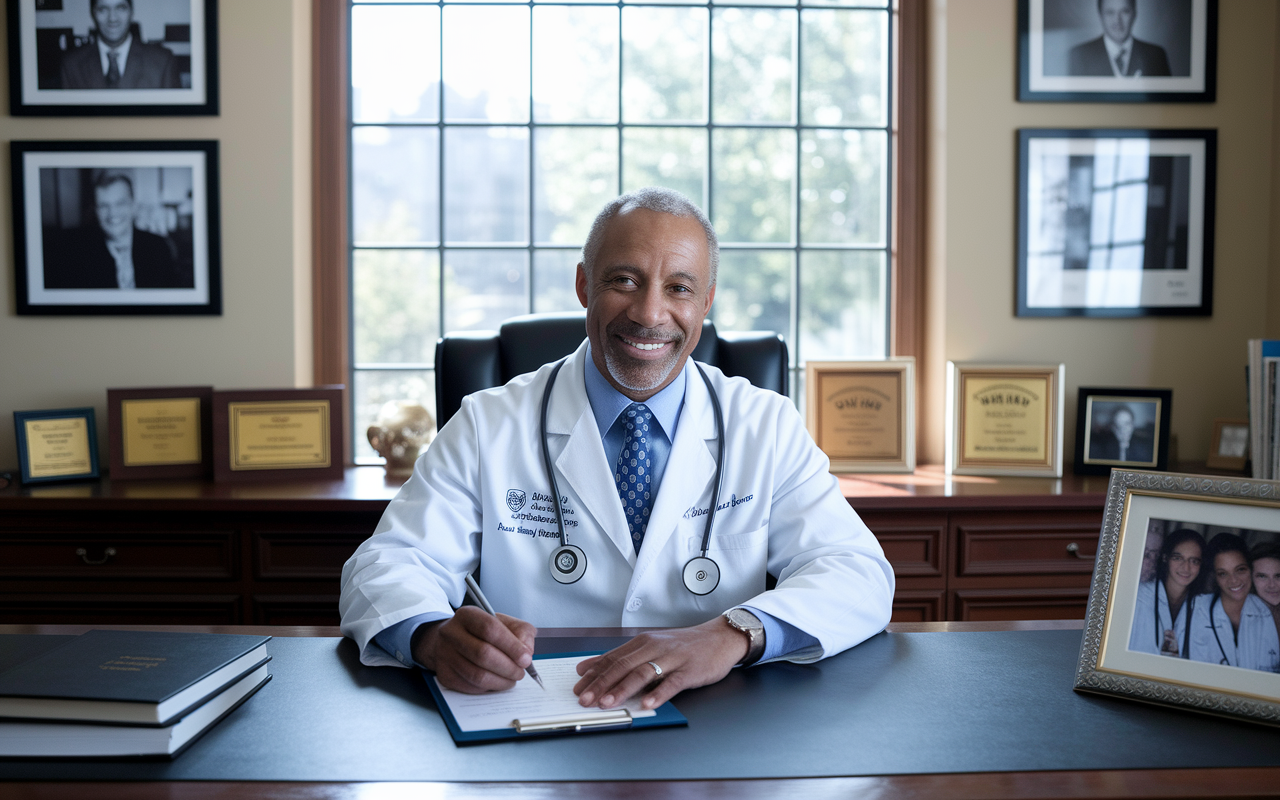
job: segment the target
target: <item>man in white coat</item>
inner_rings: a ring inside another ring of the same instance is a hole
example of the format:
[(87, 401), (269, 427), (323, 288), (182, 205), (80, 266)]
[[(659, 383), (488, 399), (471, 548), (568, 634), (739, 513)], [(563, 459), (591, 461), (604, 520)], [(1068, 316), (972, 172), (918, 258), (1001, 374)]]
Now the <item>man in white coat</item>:
[[(771, 660), (812, 661), (843, 651), (882, 630), (890, 615), (895, 578), (878, 542), (847, 503), (790, 399), (689, 361), (715, 293), (718, 245), (707, 217), (678, 192), (648, 188), (608, 203), (594, 223), (577, 270), (576, 293), (587, 310), (587, 341), (563, 362), (552, 383), (553, 364), (467, 398), (421, 459), (374, 532), (343, 567), (342, 630), (357, 642), (364, 664), (425, 667), (447, 688), (473, 693), (510, 688), (532, 661), (535, 627), (663, 627), (580, 665), (576, 691), (582, 706), (614, 707), (642, 692), (641, 705), (654, 708), (684, 689), (715, 683), (736, 666)], [(704, 370), (723, 410), (723, 480), (708, 551), (722, 576), (714, 591), (700, 596), (687, 589), (681, 570), (700, 552), (720, 445), (711, 394), (700, 370)], [(586, 571), (572, 584), (555, 580), (549, 558), (561, 543), (542, 449), (544, 438), (553, 464), (566, 535), (586, 556)], [(465, 575), (478, 571), (480, 586), (500, 615), (496, 618), (463, 603)], [(545, 431), (541, 423), (542, 397), (549, 392)], [(766, 574), (776, 576), (776, 587), (766, 591)]]

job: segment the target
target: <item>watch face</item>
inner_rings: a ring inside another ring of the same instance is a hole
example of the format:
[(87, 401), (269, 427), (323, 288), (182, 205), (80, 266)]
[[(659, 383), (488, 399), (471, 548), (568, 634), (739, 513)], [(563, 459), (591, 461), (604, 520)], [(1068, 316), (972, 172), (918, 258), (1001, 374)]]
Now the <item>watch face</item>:
[(733, 608), (726, 615), (730, 622), (736, 627), (745, 631), (757, 630), (762, 629), (762, 625), (755, 616), (744, 610), (739, 608)]

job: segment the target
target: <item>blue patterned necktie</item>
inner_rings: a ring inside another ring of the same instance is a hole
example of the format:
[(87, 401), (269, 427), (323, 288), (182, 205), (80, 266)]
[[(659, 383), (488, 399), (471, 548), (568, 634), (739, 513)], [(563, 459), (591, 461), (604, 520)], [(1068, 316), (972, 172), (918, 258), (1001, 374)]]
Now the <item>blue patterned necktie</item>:
[(651, 456), (648, 437), (653, 414), (643, 403), (632, 403), (623, 413), (625, 421), (625, 432), (622, 449), (615, 465), (615, 482), (621, 500), (633, 545), (638, 554), (640, 550), (652, 506), (651, 477)]

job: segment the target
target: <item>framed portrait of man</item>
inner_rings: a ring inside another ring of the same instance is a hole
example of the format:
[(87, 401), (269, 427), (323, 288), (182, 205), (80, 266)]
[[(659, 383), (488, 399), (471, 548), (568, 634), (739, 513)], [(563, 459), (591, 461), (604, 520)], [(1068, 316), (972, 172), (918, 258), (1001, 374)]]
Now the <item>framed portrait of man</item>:
[(1019, 101), (1076, 102), (1215, 102), (1218, 0), (1018, 0)]
[(1172, 390), (1166, 389), (1080, 387), (1078, 395), (1074, 473), (1081, 475), (1107, 475), (1116, 466), (1135, 469), (1164, 470), (1168, 468)]
[(169, 141), (53, 142), (15, 141), (11, 143), (11, 166), (14, 188), (14, 235), (17, 314), (24, 315), (219, 315), (221, 311), (218, 178), (218, 150), (216, 141)]
[(170, 115), (216, 115), (218, 111), (217, 40), (217, 0), (7, 0), (10, 66), (10, 109), (13, 116)]

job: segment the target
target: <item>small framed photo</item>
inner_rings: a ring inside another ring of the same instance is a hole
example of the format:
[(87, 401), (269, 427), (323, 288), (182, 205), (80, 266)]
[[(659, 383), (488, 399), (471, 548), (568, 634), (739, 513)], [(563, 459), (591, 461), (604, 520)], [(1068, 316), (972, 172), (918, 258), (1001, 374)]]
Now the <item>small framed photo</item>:
[(12, 116), (115, 116), (218, 115), (217, 0), (7, 0), (9, 43), (10, 107)]
[(806, 362), (806, 418), (809, 431), (820, 448), (829, 458), (831, 472), (912, 472), (915, 468), (915, 421), (914, 358), (879, 361)]
[(212, 472), (212, 386), (108, 389), (108, 434), (110, 457), (110, 476), (114, 480), (205, 477)]
[(213, 395), (214, 476), (216, 481), (249, 481), (342, 479), (345, 467), (343, 455), (345, 386), (335, 385), (304, 389), (279, 389), (215, 391)]
[(946, 471), (953, 474), (1062, 477), (1063, 416), (1065, 365), (1026, 365), (947, 362)]
[(1216, 165), (1216, 130), (1058, 130), (1024, 129), (1019, 131), (1019, 200), (1016, 311), (1018, 316), (1135, 317), (1153, 315), (1206, 316), (1212, 315), (1214, 205)]
[(1018, 0), (1018, 100), (1057, 102), (1215, 102), (1218, 0)]
[(16, 307), (18, 315), (221, 315), (218, 150), (216, 141), (12, 141), (11, 146), (15, 247)]
[(1280, 483), (1117, 469), (1112, 471), (1075, 684), (1077, 690), (1118, 696), (1252, 721), (1280, 724), (1280, 546)]
[(1106, 475), (1115, 467), (1162, 470), (1168, 469), (1168, 457), (1172, 390), (1162, 389), (1080, 387), (1078, 398), (1074, 472), (1079, 475)]
[(1237, 472), (1243, 472), (1248, 458), (1249, 430), (1249, 421), (1245, 419), (1214, 419), (1210, 451), (1205, 465), (1212, 469)]
[(72, 408), (65, 409), (13, 412), (22, 483), (34, 484), (95, 479), (99, 477), (99, 467), (94, 408)]

